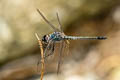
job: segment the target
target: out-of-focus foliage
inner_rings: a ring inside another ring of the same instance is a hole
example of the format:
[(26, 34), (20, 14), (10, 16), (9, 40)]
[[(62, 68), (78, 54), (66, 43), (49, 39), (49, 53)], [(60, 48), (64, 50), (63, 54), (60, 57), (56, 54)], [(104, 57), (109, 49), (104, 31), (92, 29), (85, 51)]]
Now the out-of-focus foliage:
[[(18, 79), (25, 80), (29, 78), (32, 80), (35, 80), (34, 76), (37, 75), (37, 68), (36, 66), (39, 54), (35, 53), (39, 53), (39, 49), (37, 45), (37, 40), (34, 34), (35, 32), (39, 33), (41, 37), (45, 34), (47, 34), (53, 31), (43, 20), (37, 12), (36, 10), (37, 8), (41, 10), (44, 14), (54, 25), (58, 26), (58, 23), (56, 17), (56, 12), (58, 12), (60, 17), (60, 19), (66, 34), (70, 35), (91, 36), (96, 36), (100, 35), (104, 36), (104, 35), (108, 37), (108, 39), (104, 41), (71, 41), (70, 46), (70, 54), (64, 57), (64, 62), (61, 69), (62, 74), (60, 76), (61, 80), (63, 79), (66, 80), (89, 80), (87, 79), (94, 80), (100, 79), (105, 80), (119, 80), (120, 78), (120, 49), (119, 51), (120, 46), (119, 37), (120, 31), (119, 26), (120, 28), (120, 11), (119, 0), (63, 0), (10, 0), (1, 0), (0, 3), (0, 66), (0, 80), (14, 80)], [(57, 56), (54, 60), (49, 60), (48, 64), (46, 64), (46, 73), (54, 73), (52, 74), (45, 75), (45, 79), (46, 78), (50, 80), (53, 80), (57, 78), (55, 75), (56, 69), (55, 71), (57, 60)], [(57, 47), (56, 53), (58, 52), (58, 48)]]

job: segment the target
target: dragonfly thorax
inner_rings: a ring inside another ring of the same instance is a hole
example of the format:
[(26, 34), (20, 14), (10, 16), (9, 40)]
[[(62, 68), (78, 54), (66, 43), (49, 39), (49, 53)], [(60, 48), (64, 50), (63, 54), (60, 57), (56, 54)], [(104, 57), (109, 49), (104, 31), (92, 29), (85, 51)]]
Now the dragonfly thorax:
[(64, 39), (64, 33), (58, 32), (53, 32), (52, 34), (44, 35), (42, 39), (42, 41), (47, 42), (49, 42), (51, 40), (56, 42), (60, 41)]

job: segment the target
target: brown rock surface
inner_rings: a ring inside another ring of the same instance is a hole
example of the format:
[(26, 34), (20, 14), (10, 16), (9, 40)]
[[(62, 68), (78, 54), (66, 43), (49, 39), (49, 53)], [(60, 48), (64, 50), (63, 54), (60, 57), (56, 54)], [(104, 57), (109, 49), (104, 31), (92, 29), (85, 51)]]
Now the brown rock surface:
[[(37, 45), (37, 40), (34, 34), (36, 32), (42, 35), (47, 34), (53, 31), (42, 19), (38, 13), (37, 14), (36, 8), (40, 9), (44, 14), (51, 22), (57, 26), (58, 23), (56, 17), (56, 12), (58, 12), (63, 26), (66, 34), (69, 35), (91, 36), (96, 35), (94, 36), (101, 35), (105, 35), (109, 38), (108, 39), (104, 41), (70, 41), (70, 54), (64, 57), (64, 61), (62, 67), (61, 66), (62, 79), (68, 80), (80, 78), (77, 80), (86, 80), (90, 77), (93, 77), (90, 79), (95, 80), (98, 78), (103, 78), (103, 80), (111, 80), (111, 76), (115, 80), (116, 74), (118, 75), (120, 65), (118, 64), (120, 63), (119, 58), (119, 52), (120, 52), (119, 48), (120, 41), (119, 43), (120, 25), (120, 13), (119, 0), (111, 1), (113, 0), (68, 0), (70, 1), (64, 0), (51, 0), (53, 1), (47, 0), (34, 0), (36, 1), (30, 0), (1, 0), (0, 3), (0, 66), (0, 80), (27, 80), (31, 79), (32, 80), (36, 79), (35, 75), (39, 76), (36, 70), (36, 66), (38, 57), (39, 49)], [(50, 79), (50, 77), (49, 73), (53, 73), (53, 77), (55, 77), (57, 61), (56, 62), (57, 59), (52, 60), (54, 61), (50, 60), (47, 65), (47, 62), (46, 65), (46, 73), (48, 73), (49, 74), (44, 77)], [(59, 49), (57, 48), (56, 52)], [(74, 63), (74, 68), (73, 66)]]

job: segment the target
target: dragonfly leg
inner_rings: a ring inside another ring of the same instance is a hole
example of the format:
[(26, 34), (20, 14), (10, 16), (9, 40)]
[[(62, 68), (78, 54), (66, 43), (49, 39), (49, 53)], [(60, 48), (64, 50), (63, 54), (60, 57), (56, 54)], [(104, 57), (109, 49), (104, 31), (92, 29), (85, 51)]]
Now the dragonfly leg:
[(46, 58), (52, 55), (53, 54), (55, 49), (54, 50), (55, 46), (55, 43), (53, 42), (54, 43), (50, 46), (52, 46), (49, 54), (45, 55), (44, 58)]

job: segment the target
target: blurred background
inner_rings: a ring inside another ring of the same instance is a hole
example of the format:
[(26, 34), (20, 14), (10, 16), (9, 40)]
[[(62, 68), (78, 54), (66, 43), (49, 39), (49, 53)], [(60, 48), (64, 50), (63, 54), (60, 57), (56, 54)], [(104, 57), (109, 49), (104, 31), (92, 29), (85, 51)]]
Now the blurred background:
[(120, 40), (120, 4), (120, 0), (0, 0), (0, 80), (40, 80), (40, 70), (41, 66), (39, 64), (39, 71), (37, 71), (37, 63), (40, 57), (40, 53), (38, 43), (34, 33), (38, 33), (41, 37), (46, 34), (53, 32), (52, 28), (47, 24), (45, 22), (41, 17), (36, 10), (36, 8), (40, 9), (42, 13), (46, 16), (49, 21), (58, 27), (58, 24), (56, 16), (56, 12), (58, 12), (64, 31), (66, 35), (83, 36), (107, 36), (109, 39), (100, 41), (96, 40), (80, 40), (70, 41), (69, 53), (67, 54), (68, 49), (65, 49), (63, 54), (61, 67), (59, 76), (56, 75), (58, 58), (57, 54), (59, 51), (59, 45), (56, 49), (55, 55), (51, 56), (46, 60), (45, 64), (45, 69), (44, 80), (120, 80)]

